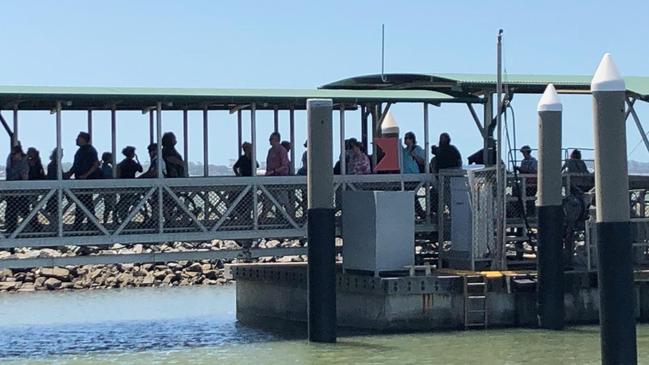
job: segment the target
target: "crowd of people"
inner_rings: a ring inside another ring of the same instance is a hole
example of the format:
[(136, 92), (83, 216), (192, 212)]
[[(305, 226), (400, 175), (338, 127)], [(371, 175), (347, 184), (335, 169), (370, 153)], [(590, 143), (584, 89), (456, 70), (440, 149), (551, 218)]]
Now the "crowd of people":
[[(74, 156), (72, 167), (67, 171), (62, 172), (62, 178), (83, 180), (116, 178), (120, 179), (153, 178), (158, 176), (157, 143), (151, 143), (147, 148), (150, 164), (146, 172), (141, 164), (133, 146), (127, 146), (122, 149), (123, 159), (115, 165), (114, 157), (111, 152), (104, 152), (99, 159), (97, 150), (92, 146), (90, 134), (81, 131), (76, 138), (77, 150)], [(56, 149), (49, 155), (49, 162), (44, 169), (39, 152), (35, 147), (28, 148), (25, 154), (19, 142), (14, 142), (6, 164), (6, 179), (14, 181), (25, 180), (56, 180), (58, 176), (58, 162)], [(266, 155), (265, 176), (307, 175), (307, 151), (303, 152), (300, 168), (294, 172), (288, 155), (292, 147), (290, 142), (281, 140), (280, 132), (273, 132), (269, 137), (270, 147)], [(365, 175), (377, 173), (365, 146), (355, 138), (345, 140), (345, 147), (340, 158), (333, 168), (335, 174), (341, 174), (341, 162), (344, 158), (345, 175)], [(438, 144), (431, 147), (432, 158), (429, 163), (429, 171), (437, 174), (440, 170), (462, 168), (462, 158), (460, 152), (452, 143), (449, 133), (441, 133)], [(175, 148), (177, 141), (173, 132), (165, 132), (162, 137), (162, 175), (166, 178), (179, 178), (187, 176), (187, 167), (182, 155)], [(408, 131), (403, 138), (400, 167), (403, 174), (417, 174), (425, 172), (426, 157), (424, 150), (417, 142), (416, 134)], [(120, 207), (116, 207), (116, 194), (103, 196), (104, 210), (103, 222), (111, 220), (119, 222), (126, 217), (129, 208), (137, 203), (138, 195), (133, 193), (120, 195)], [(30, 211), (31, 203), (21, 196), (8, 196), (7, 201), (6, 226), (8, 230), (15, 229), (20, 217), (25, 217)], [(241, 153), (232, 168), (235, 176), (253, 176), (252, 146), (248, 141), (241, 144)], [(519, 149), (523, 156), (519, 166), (515, 167), (516, 171), (523, 174), (537, 174), (537, 160), (533, 157), (531, 148), (527, 145)], [(574, 150), (562, 169), (570, 173), (587, 173), (588, 169), (583, 161), (579, 150)], [(78, 199), (89, 211), (94, 213), (94, 202), (92, 194), (78, 194)], [(75, 214), (75, 224), (81, 224), (84, 217), (83, 208), (77, 204)], [(57, 208), (55, 201), (46, 205), (46, 210), (55, 216)], [(482, 154), (480, 151), (467, 159), (469, 164), (477, 162)], [(255, 162), (255, 170), (259, 168), (259, 163)], [(417, 205), (417, 212), (422, 211), (421, 207)], [(305, 141), (304, 148), (309, 148)]]

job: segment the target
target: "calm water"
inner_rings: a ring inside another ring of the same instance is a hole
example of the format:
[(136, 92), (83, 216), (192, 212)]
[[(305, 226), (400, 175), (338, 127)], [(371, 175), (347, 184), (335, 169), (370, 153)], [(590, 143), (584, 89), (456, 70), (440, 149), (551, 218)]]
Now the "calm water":
[[(559, 332), (520, 329), (487, 331), (449, 332), (436, 334), (382, 335), (378, 336), (346, 335), (335, 345), (309, 344), (303, 337), (304, 329), (293, 329), (282, 334), (236, 324), (234, 287), (187, 287), (183, 288), (158, 288), (47, 293), (0, 294), (0, 364), (215, 364), (224, 360), (229, 364), (419, 364), (424, 363), (447, 364), (576, 364), (599, 363), (599, 335), (596, 327), (578, 327)], [(649, 325), (638, 326), (638, 345), (641, 363), (649, 364), (649, 354), (643, 350), (649, 346)]]

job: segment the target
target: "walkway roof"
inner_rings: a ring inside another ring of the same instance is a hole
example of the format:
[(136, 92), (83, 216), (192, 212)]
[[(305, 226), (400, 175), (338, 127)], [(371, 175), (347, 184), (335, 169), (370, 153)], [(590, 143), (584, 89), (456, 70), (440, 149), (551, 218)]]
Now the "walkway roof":
[(333, 90), (314, 89), (310, 90), (293, 89), (221, 89), (199, 88), (131, 88), (91, 87), (47, 87), (25, 86), (0, 86), (0, 108), (11, 109), (17, 104), (20, 110), (51, 110), (57, 101), (63, 101), (63, 109), (72, 110), (110, 109), (114, 104), (118, 110), (141, 110), (154, 106), (158, 102), (162, 102), (165, 110), (200, 109), (207, 105), (209, 109), (226, 110), (255, 102), (258, 109), (272, 109), (276, 106), (280, 109), (305, 109), (306, 100), (310, 98), (331, 98), (336, 103), (355, 104), (365, 102), (428, 102), (432, 103), (455, 102), (481, 102), (478, 98), (472, 95), (457, 97), (451, 96), (438, 91), (424, 90)]
[[(323, 85), (320, 89), (349, 89), (378, 90), (429, 90), (441, 92), (460, 97), (466, 97), (470, 95), (482, 95), (486, 92), (495, 92), (496, 86), (496, 76), (488, 74), (387, 74), (383, 75), (377, 74), (349, 78)], [(503, 80), (510, 93), (542, 93), (548, 83), (553, 83), (560, 93), (590, 93), (591, 75), (556, 75), (512, 74), (503, 76)], [(631, 76), (625, 78), (628, 93), (633, 96), (649, 102), (649, 77), (641, 77)]]

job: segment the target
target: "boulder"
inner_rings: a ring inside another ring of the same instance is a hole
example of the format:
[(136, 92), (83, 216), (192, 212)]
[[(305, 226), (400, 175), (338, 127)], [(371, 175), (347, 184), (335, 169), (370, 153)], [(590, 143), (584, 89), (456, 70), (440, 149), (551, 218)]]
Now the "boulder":
[[(192, 272), (196, 272), (198, 273), (203, 271), (202, 266), (200, 263), (197, 262), (190, 265), (186, 268), (186, 271)], [(209, 266), (208, 269), (209, 271)]]
[(62, 283), (61, 280), (58, 279), (53, 277), (49, 277), (46, 281), (45, 279), (44, 286), (49, 290), (55, 290), (60, 288)]
[(137, 244), (133, 246), (132, 251), (132, 252), (136, 254), (140, 254), (144, 252), (144, 248), (142, 244)]
[(70, 272), (68, 269), (57, 267), (53, 267), (55, 268), (42, 268), (40, 271), (40, 275), (49, 278), (53, 278), (57, 279), (61, 281), (69, 281), (70, 277)]
[(44, 282), (48, 279), (42, 276), (38, 276), (40, 277), (36, 277), (34, 281), (34, 285), (36, 288), (40, 288), (44, 286)]
[(59, 257), (61, 256), (61, 252), (60, 251), (48, 248), (43, 248), (45, 249), (41, 249), (40, 252), (39, 257)]
[(18, 291), (19, 292), (30, 292), (35, 291), (35, 287), (33, 283), (23, 283), (23, 284)]
[(148, 286), (153, 285), (155, 281), (155, 277), (153, 275), (149, 274), (150, 275), (146, 275), (142, 281), (142, 283), (140, 284)]
[(14, 281), (11, 282), (3, 281), (4, 282), (0, 282), (0, 291), (9, 291), (16, 290), (16, 287), (17, 289), (19, 283)]
[(206, 272), (211, 270), (212, 269), (212, 265), (209, 263), (205, 263), (201, 265), (201, 272), (205, 273)]

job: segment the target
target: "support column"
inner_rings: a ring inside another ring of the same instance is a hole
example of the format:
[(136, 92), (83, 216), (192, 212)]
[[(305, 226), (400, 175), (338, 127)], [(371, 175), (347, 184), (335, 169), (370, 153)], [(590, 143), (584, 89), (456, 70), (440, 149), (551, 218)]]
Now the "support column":
[(538, 327), (559, 330), (564, 328), (564, 292), (562, 248), (563, 244), (563, 233), (562, 185), (561, 168), (562, 164), (561, 151), (562, 105), (553, 85), (549, 83), (538, 105), (538, 144), (539, 148), (538, 163), (538, 300)]
[(591, 87), (593, 98), (593, 117), (595, 144), (595, 180), (597, 208), (596, 219), (598, 258), (598, 276), (600, 304), (601, 347), (603, 364), (637, 364), (637, 353), (635, 319), (635, 293), (633, 287), (632, 249), (630, 233), (628, 179), (624, 106), (626, 87), (609, 53), (605, 54), (598, 67), (592, 80)]
[(274, 132), (278, 132), (279, 130), (279, 111), (277, 107), (278, 106), (275, 106), (274, 111)]
[(237, 152), (235, 156), (239, 157), (242, 153), (242, 147), (241, 147), (243, 143), (242, 138), (242, 112), (239, 108), (239, 110), (237, 110), (237, 129), (238, 133), (237, 144)]
[(162, 103), (158, 101), (156, 108), (156, 129), (157, 149), (156, 154), (157, 174), (158, 196), (158, 227), (159, 233), (163, 233), (164, 229), (163, 202), (163, 176), (162, 172), (163, 168), (162, 143)]
[(368, 116), (367, 107), (365, 106), (361, 106), (361, 140), (366, 150), (365, 152), (368, 152), (369, 145), (368, 142)]
[(344, 106), (345, 105), (341, 104), (340, 109), (340, 116), (339, 120), (340, 126), (340, 134), (339, 132), (340, 138), (340, 175), (346, 175), (346, 164), (345, 151), (346, 153), (345, 146), (345, 111)]
[(295, 149), (296, 145), (295, 140), (295, 112), (294, 107), (291, 107), (289, 114), (289, 134), (291, 146), (290, 155), (291, 171), (296, 172), (295, 165)]
[(61, 109), (61, 103), (59, 100), (56, 104), (56, 148), (57, 170), (57, 181), (59, 185), (57, 192), (57, 232), (58, 237), (63, 237), (63, 191), (61, 184), (63, 179), (62, 160), (62, 132)]
[(188, 144), (188, 110), (184, 109), (186, 110), (183, 110), (183, 155), (185, 162), (184, 166), (185, 174), (186, 177), (189, 177), (189, 160), (188, 153), (189, 149)]
[(88, 110), (87, 113), (87, 131), (90, 136), (91, 141), (93, 141), (93, 117), (92, 110)]
[(307, 166), (308, 212), (308, 332), (310, 341), (331, 343), (336, 342), (336, 277), (335, 254), (335, 224), (333, 204), (333, 172), (330, 166), (333, 157), (332, 146), (332, 116), (333, 104), (331, 99), (308, 99), (307, 104), (308, 134), (308, 161)]
[[(256, 130), (256, 103), (252, 103), (251, 108), (251, 114), (250, 118), (251, 128), (251, 143), (252, 147), (251, 156), (251, 165), (252, 176), (255, 177), (257, 176), (257, 149), (256, 145), (257, 141)], [(257, 187), (257, 179), (254, 179), (252, 188), (253, 206), (253, 229), (256, 230), (259, 228), (259, 222), (258, 218), (259, 214), (258, 200)]]
[(149, 109), (149, 142), (150, 144), (154, 143), (154, 112), (152, 108), (150, 111)]
[(13, 114), (13, 126), (12, 145), (16, 143), (19, 139), (19, 133), (18, 135), (19, 130), (18, 125), (18, 107), (14, 105)]
[(203, 155), (203, 163), (204, 167), (203, 169), (203, 173), (205, 177), (209, 176), (209, 149), (208, 126), (208, 109), (206, 105), (203, 110), (203, 150), (204, 148)]
[(483, 115), (484, 124), (483, 133), (483, 160), (485, 166), (491, 166), (496, 162), (491, 158), (492, 156), (490, 150), (494, 148), (493, 143), (493, 138), (490, 132), (491, 128), (490, 127), (493, 117), (493, 97), (491, 93), (487, 93), (484, 98), (485, 98), (484, 108)]
[[(117, 166), (116, 161), (117, 157), (116, 134), (116, 109), (114, 105), (111, 110), (111, 142), (112, 166), (112, 176), (114, 179), (117, 178)], [(92, 136), (91, 139), (92, 141)]]

